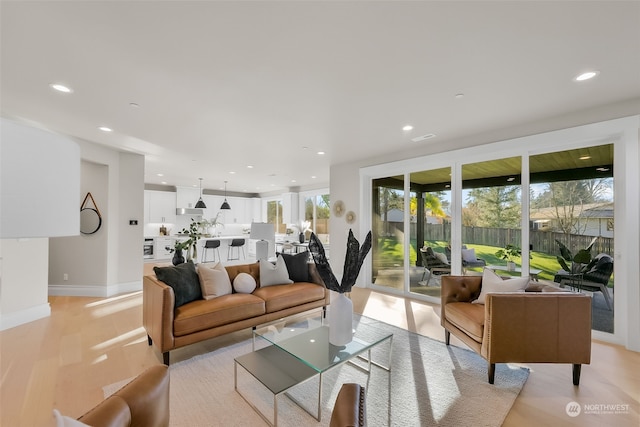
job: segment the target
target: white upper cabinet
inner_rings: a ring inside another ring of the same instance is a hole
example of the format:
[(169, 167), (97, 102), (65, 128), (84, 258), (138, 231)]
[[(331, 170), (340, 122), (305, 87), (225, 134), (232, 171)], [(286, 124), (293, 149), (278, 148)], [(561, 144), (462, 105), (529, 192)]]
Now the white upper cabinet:
[(145, 217), (148, 223), (176, 223), (176, 193), (172, 192), (145, 190)]
[[(178, 208), (194, 208), (197, 202), (200, 197), (200, 192), (199, 188), (187, 187), (177, 187), (176, 206)], [(209, 209), (209, 206), (203, 196), (203, 200)]]

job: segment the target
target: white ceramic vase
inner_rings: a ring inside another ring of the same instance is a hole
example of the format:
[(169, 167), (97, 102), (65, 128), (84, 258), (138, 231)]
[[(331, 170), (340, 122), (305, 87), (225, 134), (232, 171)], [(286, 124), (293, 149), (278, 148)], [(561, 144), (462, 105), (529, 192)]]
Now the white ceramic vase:
[(329, 330), (329, 341), (332, 345), (339, 346), (343, 346), (352, 341), (353, 335), (353, 327), (352, 323), (353, 319), (353, 302), (343, 293), (336, 293), (331, 301), (330, 307)]

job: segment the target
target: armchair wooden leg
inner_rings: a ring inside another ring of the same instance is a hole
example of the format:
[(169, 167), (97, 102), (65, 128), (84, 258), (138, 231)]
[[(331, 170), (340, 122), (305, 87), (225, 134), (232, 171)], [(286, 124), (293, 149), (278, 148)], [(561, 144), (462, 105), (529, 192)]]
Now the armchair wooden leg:
[(450, 332), (447, 330), (445, 330), (445, 341), (446, 345), (450, 345)]
[(147, 334), (148, 341), (148, 345), (151, 346), (153, 342), (150, 336), (148, 335)]
[(490, 384), (494, 384), (495, 372), (495, 363), (489, 363), (488, 368), (488, 381)]
[(170, 356), (169, 358), (170, 352), (168, 352), (168, 351), (163, 353), (163, 363), (168, 366), (169, 366), (170, 362)]
[(581, 372), (581, 364), (573, 364), (573, 384), (577, 386), (579, 385)]

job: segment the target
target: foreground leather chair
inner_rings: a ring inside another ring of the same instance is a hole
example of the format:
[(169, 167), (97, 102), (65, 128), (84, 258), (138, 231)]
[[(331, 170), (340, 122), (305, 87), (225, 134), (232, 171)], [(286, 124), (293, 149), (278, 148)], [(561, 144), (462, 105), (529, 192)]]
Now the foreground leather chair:
[(344, 383), (341, 388), (336, 399), (330, 422), (330, 427), (362, 427), (366, 426), (366, 401), (365, 388), (358, 384), (354, 383)]
[(445, 342), (449, 345), (451, 333), (488, 361), (488, 382), (494, 384), (495, 364), (512, 362), (531, 363), (569, 363), (573, 365), (573, 385), (579, 385), (581, 364), (590, 364), (591, 348), (591, 298), (587, 295), (562, 291), (552, 286), (530, 283), (527, 292), (513, 293), (487, 293), (484, 305), (471, 303), (480, 295), (483, 278), (479, 276), (443, 276), (441, 298), (441, 324), (445, 329)]
[(167, 365), (156, 365), (146, 370), (128, 384), (99, 404), (94, 408), (82, 416), (78, 420), (93, 427), (165, 427), (169, 425), (169, 373)]

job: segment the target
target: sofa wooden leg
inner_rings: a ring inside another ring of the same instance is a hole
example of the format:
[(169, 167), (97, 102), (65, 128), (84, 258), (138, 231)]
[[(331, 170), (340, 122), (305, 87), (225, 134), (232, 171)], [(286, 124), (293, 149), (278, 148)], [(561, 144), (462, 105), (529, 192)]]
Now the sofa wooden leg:
[(581, 372), (581, 364), (573, 364), (573, 384), (577, 386), (579, 385)]
[(447, 330), (445, 330), (445, 341), (446, 345), (450, 345), (450, 332)]
[(169, 366), (170, 362), (170, 356), (169, 358), (170, 352), (168, 352), (168, 351), (163, 353), (163, 363), (168, 366)]
[(152, 344), (152, 340), (150, 336), (148, 335), (147, 334), (148, 341), (148, 345), (151, 346)]
[(489, 363), (488, 368), (488, 381), (490, 384), (494, 384), (495, 374), (495, 363)]

